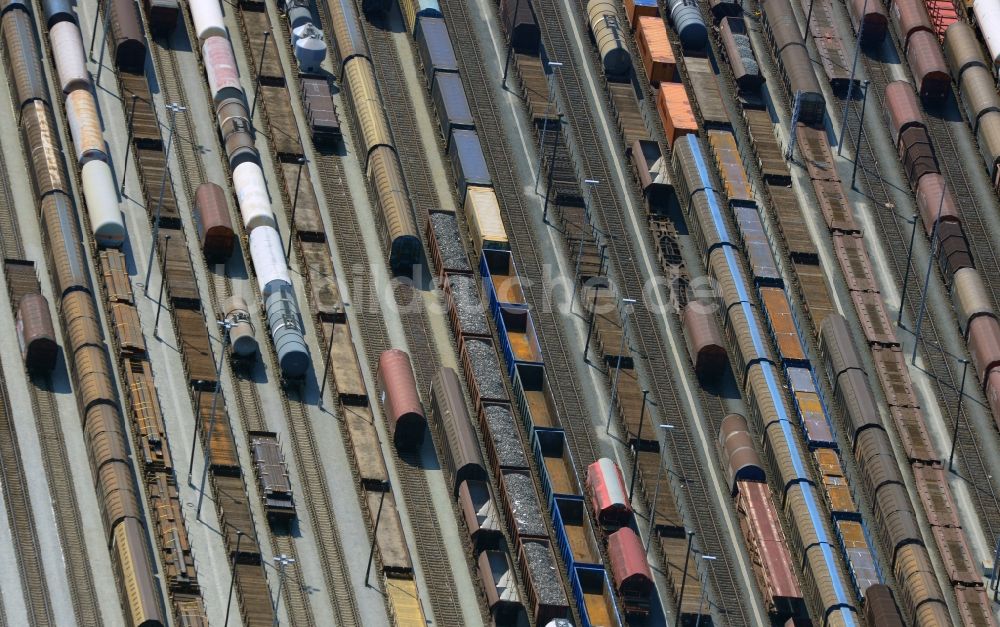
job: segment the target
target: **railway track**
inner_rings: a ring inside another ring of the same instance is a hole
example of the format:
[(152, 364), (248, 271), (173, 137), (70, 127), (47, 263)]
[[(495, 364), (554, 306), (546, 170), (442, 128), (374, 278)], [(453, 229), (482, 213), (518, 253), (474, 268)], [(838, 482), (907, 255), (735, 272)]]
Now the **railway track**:
[[(317, 547), (323, 556), (320, 561), (325, 583), (338, 624), (347, 627), (361, 624), (331, 499), (308, 412), (301, 400), (302, 391), (294, 385), (283, 390), (282, 403), (293, 445), (299, 476), (297, 507), (306, 507)], [(283, 587), (283, 597), (291, 622), (296, 625), (316, 625), (302, 576), (292, 527), (268, 525), (273, 552), (296, 558), (295, 563), (286, 568), (286, 575), (292, 583)], [(246, 375), (231, 364), (236, 400), (244, 426), (249, 430), (267, 430), (258, 389)], [(178, 158), (186, 173), (197, 174), (196, 182), (206, 180), (200, 153), (194, 142), (187, 112), (178, 116), (178, 138), (187, 137), (189, 142), (179, 142)], [(207, 268), (203, 257), (197, 256), (207, 275), (213, 278), (209, 283), (213, 311), (220, 311), (221, 300), (232, 293), (231, 279), (212, 272)], [(162, 79), (166, 92), (175, 89), (178, 97), (185, 98), (183, 85), (178, 79), (176, 53), (170, 48), (168, 63), (160, 63), (160, 68), (169, 67), (168, 77)], [(271, 373), (279, 373), (272, 345), (267, 341), (266, 364)], [(194, 198), (192, 176), (184, 176), (186, 197)], [(244, 258), (248, 275), (252, 275), (252, 264)], [(208, 95), (207, 86), (202, 77), (203, 93)], [(221, 152), (216, 137), (216, 150)]]
[[(665, 442), (665, 448), (671, 451), (670, 459), (677, 468), (684, 469), (685, 487), (681, 500), (692, 517), (700, 548), (718, 558), (708, 575), (715, 607), (729, 625), (746, 625), (752, 620), (733, 575), (734, 565), (729, 544), (725, 541), (717, 506), (709, 493), (712, 489), (688, 423), (677, 421), (671, 438)], [(602, 144), (590, 108), (577, 106), (587, 101), (582, 83), (582, 70), (578, 67), (569, 39), (570, 28), (565, 21), (576, 17), (564, 15), (553, 3), (544, 3), (538, 6), (540, 24), (545, 24), (542, 35), (548, 57), (563, 62), (558, 77), (557, 99), (570, 114), (568, 144), (577, 164), (578, 178), (592, 178), (609, 182), (615, 180), (599, 148)], [(602, 230), (610, 234), (608, 250), (611, 270), (619, 275), (622, 294), (645, 295), (639, 263), (640, 250), (629, 235), (627, 209), (618, 204), (611, 184), (597, 186), (590, 197), (592, 212)], [(629, 334), (633, 348), (641, 357), (639, 361), (648, 373), (671, 373), (677, 364), (666, 348), (668, 344), (651, 311), (644, 307), (637, 307), (632, 317), (633, 331)], [(685, 416), (672, 376), (647, 377), (663, 416)], [(698, 395), (711, 413), (722, 399), (710, 400)], [(577, 2), (578, 14), (583, 14), (583, 6)], [(667, 323), (676, 328), (676, 321), (668, 319)], [(626, 189), (634, 196), (634, 190)]]
[(41, 557), (41, 548), (35, 527), (26, 478), (6, 383), (2, 370), (0, 370), (0, 476), (3, 482), (3, 492), (8, 514), (8, 520), (13, 542), (16, 547), (16, 561), (29, 619), (33, 625), (55, 625), (52, 607), (46, 590), (45, 575)]
[[(961, 161), (943, 121), (926, 116), (936, 150), (946, 150), (939, 160), (962, 212), (963, 223), (971, 224), (970, 231), (979, 235), (969, 239), (977, 265), (986, 277), (1000, 275), (996, 254), (990, 247), (980, 217), (981, 205), (971, 192)], [(1000, 498), (989, 478), (992, 474), (980, 448), (981, 443), (972, 429), (960, 429), (956, 448), (965, 468), (965, 480), (971, 484), (970, 496), (974, 501), (986, 538), (994, 538), (1000, 531)], [(937, 320), (927, 311), (921, 330), (922, 354), (925, 366), (933, 381), (941, 407), (954, 407), (957, 402), (962, 372), (957, 360), (943, 352)], [(886, 246), (892, 270), (900, 285), (907, 270), (907, 252), (911, 226), (898, 219), (892, 211), (873, 211), (872, 215)], [(860, 150), (854, 147), (859, 160), (858, 174), (876, 207), (885, 207), (891, 200), (891, 194), (881, 174), (875, 151), (867, 135), (863, 133)], [(884, 110), (883, 94), (885, 85), (890, 82), (888, 64), (866, 56), (865, 66), (877, 99), (873, 104)], [(910, 281), (905, 287), (907, 308), (915, 321), (917, 313), (916, 306), (920, 301), (922, 286), (920, 278), (927, 269), (914, 263), (909, 269)], [(848, 116), (848, 133), (852, 146), (857, 135), (859, 117), (852, 111)], [(951, 411), (943, 411), (942, 416), (950, 430), (959, 417)], [(995, 303), (997, 281), (985, 282)], [(981, 397), (967, 386), (966, 394), (982, 404)], [(844, 99), (838, 99), (838, 109), (842, 110)]]

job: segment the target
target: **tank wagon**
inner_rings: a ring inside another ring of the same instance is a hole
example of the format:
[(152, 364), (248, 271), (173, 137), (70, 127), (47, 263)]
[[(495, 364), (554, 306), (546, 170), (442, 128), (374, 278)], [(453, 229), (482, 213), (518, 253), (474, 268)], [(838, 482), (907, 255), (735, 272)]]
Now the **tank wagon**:
[(301, 312), (292, 286), (276, 219), (271, 208), (270, 198), (254, 140), (246, 96), (241, 87), (235, 58), (219, 3), (213, 0), (189, 4), (201, 50), (219, 127), (232, 175), (238, 206), (249, 241), (250, 254), (257, 277), (269, 331), (276, 351), (282, 376), (293, 379), (302, 377), (312, 362), (304, 338), (304, 329)]

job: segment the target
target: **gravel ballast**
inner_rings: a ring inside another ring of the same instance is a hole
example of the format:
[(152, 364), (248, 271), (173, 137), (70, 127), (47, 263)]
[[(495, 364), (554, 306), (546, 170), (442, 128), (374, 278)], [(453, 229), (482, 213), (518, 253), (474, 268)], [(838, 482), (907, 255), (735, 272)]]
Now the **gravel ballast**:
[(502, 370), (496, 353), (490, 342), (474, 339), (466, 339), (464, 345), (473, 371), (473, 375), (481, 398), (488, 400), (505, 401), (509, 400), (504, 383), (505, 374)]
[(532, 480), (528, 475), (516, 472), (503, 473), (503, 479), (506, 498), (512, 511), (516, 529), (511, 531), (523, 536), (542, 537), (547, 537), (548, 533), (542, 516), (541, 509)]
[(486, 420), (489, 432), (492, 439), (499, 466), (503, 468), (528, 468), (528, 459), (522, 446), (514, 416), (506, 406), (490, 405), (485, 408)]
[(483, 303), (480, 296), (476, 279), (468, 275), (449, 275), (448, 280), (450, 287), (451, 298), (455, 308), (462, 333), (471, 335), (490, 336), (490, 330), (484, 310)]
[(534, 585), (538, 602), (543, 605), (558, 606), (567, 606), (568, 602), (561, 582), (552, 551), (547, 543), (527, 541), (523, 543), (522, 548), (531, 580)]
[(456, 215), (451, 213), (437, 212), (431, 212), (430, 218), (440, 254), (444, 270), (472, 272), (472, 268), (465, 251), (459, 229)]

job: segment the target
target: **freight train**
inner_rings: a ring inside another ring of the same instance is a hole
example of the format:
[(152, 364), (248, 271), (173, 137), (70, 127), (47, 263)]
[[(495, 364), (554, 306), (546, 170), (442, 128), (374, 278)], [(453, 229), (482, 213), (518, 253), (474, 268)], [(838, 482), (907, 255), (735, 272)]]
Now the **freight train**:
[[(2, 10), (2, 26), (8, 68), (12, 69), (12, 96), (28, 166), (50, 262), (53, 286), (66, 332), (67, 361), (83, 420), (83, 427), (112, 562), (122, 593), (122, 600), (130, 623), (154, 626), (166, 624), (163, 601), (147, 548), (149, 538), (136, 490), (136, 476), (129, 457), (107, 346), (104, 340), (76, 212), (41, 59), (30, 8), (24, 2), (6, 2)], [(81, 146), (103, 154), (104, 147), (99, 127), (94, 131), (93, 120), (87, 121), (87, 104), (93, 104), (89, 75), (78, 67), (83, 58), (82, 41), (67, 27), (59, 27), (60, 36), (81, 49), (77, 51), (61, 51), (67, 70), (58, 86), (87, 92), (90, 98), (81, 98), (77, 131)], [(114, 185), (109, 195), (96, 174), (83, 192), (90, 209), (94, 240), (112, 246), (121, 246), (124, 236)], [(67, 21), (76, 30), (75, 15), (63, 3), (45, 3), (48, 27)], [(99, 158), (84, 163), (103, 163)]]
[[(1000, 190), (1000, 97), (996, 91), (993, 64), (986, 60), (976, 38), (974, 29), (966, 22), (958, 21), (950, 26), (945, 33), (945, 52), (949, 66), (959, 88), (960, 99), (977, 140), (988, 175), (995, 189)], [(996, 32), (996, 28), (981, 23), (979, 28)]]
[(270, 334), (273, 341), (282, 375), (291, 379), (302, 378), (310, 364), (309, 350), (305, 343), (302, 316), (292, 285), (282, 243), (258, 153), (254, 145), (253, 127), (220, 4), (214, 0), (189, 3), (197, 36), (201, 46), (206, 73), (244, 227), (248, 235), (250, 252)]
[[(981, 276), (975, 267), (974, 260), (962, 228), (961, 210), (941, 172), (932, 143), (910, 83), (896, 80), (885, 87), (885, 100), (890, 132), (896, 144), (908, 179), (915, 191), (916, 202), (926, 233), (938, 247), (940, 267), (946, 282), (954, 286), (953, 297), (959, 328), (967, 342), (980, 383), (989, 399), (995, 420), (1000, 424), (1000, 371), (994, 376), (993, 371), (1000, 363), (1000, 325)], [(988, 90), (997, 96), (991, 81)]]
[(389, 254), (389, 266), (396, 271), (405, 271), (420, 261), (422, 252), (412, 204), (402, 174), (402, 168), (376, 83), (374, 68), (357, 12), (352, 3), (343, 1), (331, 11), (333, 20), (332, 29), (339, 57), (342, 81), (347, 97), (353, 104), (358, 122), (365, 157), (362, 162), (370, 183), (374, 188), (380, 210), (379, 223)]
[(709, 171), (711, 161), (704, 152), (697, 136), (689, 133), (675, 143), (673, 156), (679, 195), (692, 223), (692, 230), (711, 274), (720, 284), (725, 332), (736, 352), (731, 356), (734, 374), (745, 389), (755, 429), (763, 438), (765, 447), (771, 451), (773, 471), (793, 533), (792, 541), (803, 554), (803, 575), (817, 590), (822, 607), (822, 613), (839, 624), (858, 625), (859, 621), (847, 577), (836, 555), (836, 539), (829, 533), (820, 494), (811, 478), (806, 452), (801, 449), (795, 434), (795, 415), (784, 395), (781, 372), (782, 360), (771, 351), (765, 330), (768, 318), (762, 315), (753, 295), (752, 278), (745, 269), (746, 258), (725, 214), (723, 196), (716, 190)]

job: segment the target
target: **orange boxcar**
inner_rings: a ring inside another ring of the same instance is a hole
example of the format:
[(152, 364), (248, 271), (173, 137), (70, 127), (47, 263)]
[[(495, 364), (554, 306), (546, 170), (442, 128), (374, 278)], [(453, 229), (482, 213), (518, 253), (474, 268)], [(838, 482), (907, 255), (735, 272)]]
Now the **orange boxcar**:
[(685, 134), (696, 133), (698, 128), (695, 116), (684, 86), (678, 83), (661, 83), (656, 98), (658, 112), (664, 127), (667, 139), (671, 147), (678, 138)]
[(644, 16), (639, 18), (636, 30), (636, 43), (642, 60), (646, 75), (652, 85), (656, 85), (662, 82), (673, 81), (676, 68), (676, 60), (668, 36), (664, 21), (657, 16)]

